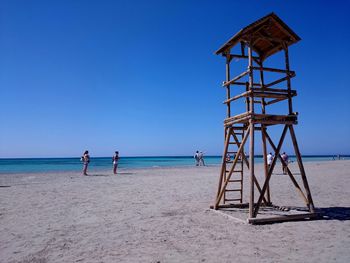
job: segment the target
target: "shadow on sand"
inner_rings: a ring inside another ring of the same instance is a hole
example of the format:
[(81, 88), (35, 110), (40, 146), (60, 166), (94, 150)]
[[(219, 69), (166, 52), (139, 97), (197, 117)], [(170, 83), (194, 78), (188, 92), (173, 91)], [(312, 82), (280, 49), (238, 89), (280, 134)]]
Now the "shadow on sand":
[(343, 221), (350, 220), (350, 207), (328, 207), (326, 208), (316, 208), (316, 212), (320, 214), (319, 220), (338, 220)]

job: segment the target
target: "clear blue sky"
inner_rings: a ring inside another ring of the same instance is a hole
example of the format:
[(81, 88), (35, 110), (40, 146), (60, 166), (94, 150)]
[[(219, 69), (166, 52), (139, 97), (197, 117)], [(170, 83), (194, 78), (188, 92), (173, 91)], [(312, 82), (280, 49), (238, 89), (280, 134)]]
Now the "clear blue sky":
[[(224, 59), (212, 53), (240, 29), (259, 18), (273, 11), (280, 16), (303, 40), (290, 48), (291, 66), (298, 74), (292, 83), (298, 94), (294, 101), (294, 109), (299, 112), (299, 124), (295, 127), (302, 154), (350, 154), (350, 83), (349, 79), (350, 1), (194, 1), (126, 1), (0, 1), (0, 157), (43, 157), (80, 156), (83, 150), (89, 149), (93, 156), (110, 156), (116, 148), (120, 151), (122, 156), (147, 155), (191, 155), (197, 148), (209, 154), (221, 154), (223, 145), (223, 127), (225, 90), (220, 86), (225, 76)], [(283, 149), (290, 150), (290, 144)]]

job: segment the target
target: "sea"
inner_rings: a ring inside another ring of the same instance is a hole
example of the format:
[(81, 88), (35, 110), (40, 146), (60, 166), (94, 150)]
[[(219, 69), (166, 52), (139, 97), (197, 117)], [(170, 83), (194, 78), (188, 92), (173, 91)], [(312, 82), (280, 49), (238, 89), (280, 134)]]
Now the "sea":
[[(0, 158), (0, 174), (23, 173), (33, 173), (82, 171), (82, 164), (79, 158)], [(175, 167), (194, 166), (194, 160), (193, 156), (153, 156), (151, 157), (120, 157), (118, 165), (118, 170), (129, 169), (147, 168), (158, 167)], [(97, 171), (112, 170), (112, 157), (92, 157), (89, 167), (89, 172)], [(328, 161), (338, 159), (338, 157), (333, 155), (307, 155), (309, 156), (303, 156), (303, 162)], [(221, 163), (221, 156), (204, 156), (205, 164), (209, 166), (218, 165)], [(263, 160), (262, 156), (256, 156), (254, 160), (258, 163), (262, 163)], [(350, 155), (341, 155), (340, 159), (350, 160)], [(296, 161), (295, 156), (289, 156), (290, 161)]]

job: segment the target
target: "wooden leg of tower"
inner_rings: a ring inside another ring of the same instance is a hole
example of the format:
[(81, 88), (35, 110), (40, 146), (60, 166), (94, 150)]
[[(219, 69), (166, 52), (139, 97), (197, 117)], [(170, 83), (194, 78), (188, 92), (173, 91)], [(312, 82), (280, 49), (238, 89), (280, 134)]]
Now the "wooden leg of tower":
[[(263, 156), (264, 168), (265, 180), (266, 180), (268, 173), (267, 155), (266, 138), (265, 134), (266, 130), (266, 128), (263, 124), (262, 126), (262, 130), (261, 132), (262, 136), (262, 140)], [(266, 192), (266, 197), (268, 204), (271, 204), (270, 193), (270, 189), (268, 184)]]
[(297, 160), (301, 174), (302, 179), (304, 187), (306, 192), (309, 205), (308, 205), (310, 212), (314, 213), (314, 206), (312, 198), (311, 193), (306, 176), (306, 175), (302, 161), (301, 155), (299, 149), (296, 138), (294, 130), (293, 125), (289, 125), (289, 128), (293, 144)]
[[(243, 172), (244, 166), (243, 161), (244, 155), (244, 151), (242, 151), (241, 156), (241, 164), (240, 181), (241, 179), (240, 184), (240, 190), (241, 188), (240, 197), (240, 202), (242, 205), (243, 201)], [(244, 135), (244, 130), (242, 133), (242, 139)]]
[(223, 154), (222, 159), (222, 164), (221, 168), (219, 181), (216, 198), (215, 202), (214, 209), (218, 209), (218, 207), (221, 197), (217, 203), (222, 187), (223, 182), (226, 181), (225, 175), (226, 169), (226, 160), (225, 160), (228, 147), (229, 143), (230, 135), (232, 131), (232, 127), (228, 128), (225, 128), (226, 133), (225, 134), (225, 141)]
[[(226, 144), (226, 139), (228, 139), (228, 144), (226, 150), (224, 149), (223, 157), (224, 156), (226, 156), (227, 152), (229, 149), (230, 142), (230, 138), (231, 134), (230, 133), (229, 128), (225, 127), (224, 132), (225, 130), (225, 134), (224, 136), (225, 140), (224, 147)], [(222, 162), (223, 168), (222, 166), (223, 174), (223, 182), (226, 181), (226, 175), (227, 165), (226, 158), (223, 158)], [(224, 192), (223, 199), (223, 204), (225, 204), (226, 196), (226, 192)]]
[(250, 190), (249, 209), (249, 217), (252, 218), (254, 217), (254, 188), (255, 184), (254, 166), (254, 123), (250, 123), (250, 148), (249, 153), (250, 165), (249, 163), (250, 169)]

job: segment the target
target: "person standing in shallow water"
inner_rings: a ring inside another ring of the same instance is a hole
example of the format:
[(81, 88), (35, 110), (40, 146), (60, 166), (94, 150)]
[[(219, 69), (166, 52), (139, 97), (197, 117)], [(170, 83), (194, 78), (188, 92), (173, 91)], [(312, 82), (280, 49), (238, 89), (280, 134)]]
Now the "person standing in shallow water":
[(115, 151), (115, 153), (113, 157), (112, 156), (113, 164), (113, 173), (116, 174), (117, 174), (117, 170), (119, 157), (119, 152), (117, 151)]
[(199, 166), (205, 166), (204, 159), (204, 155), (202, 151), (200, 151), (198, 155), (199, 159)]
[(287, 169), (289, 161), (289, 157), (288, 156), (284, 151), (281, 156), (282, 160), (283, 160), (285, 164), (286, 165), (282, 164), (282, 168), (283, 174), (287, 174)]
[(196, 151), (195, 156), (194, 154), (195, 164), (197, 166), (199, 166), (199, 151)]
[(87, 171), (90, 160), (89, 152), (86, 150), (81, 158), (81, 160), (83, 163), (83, 175), (87, 175)]

